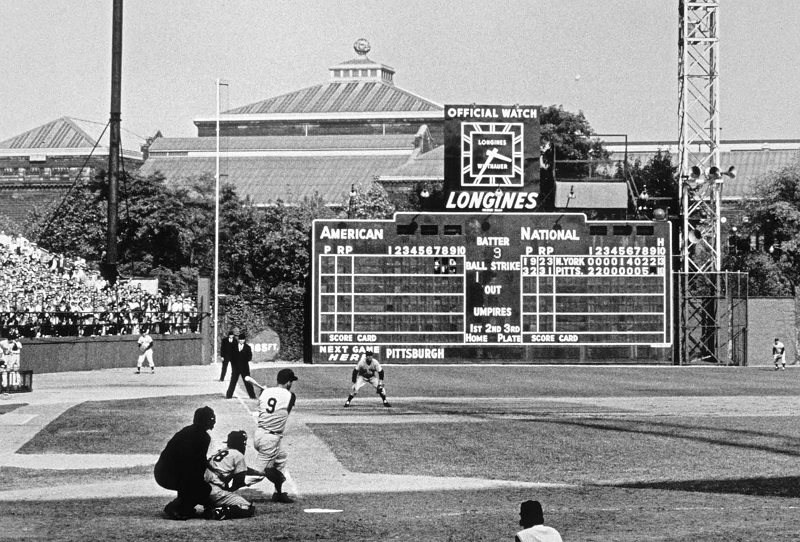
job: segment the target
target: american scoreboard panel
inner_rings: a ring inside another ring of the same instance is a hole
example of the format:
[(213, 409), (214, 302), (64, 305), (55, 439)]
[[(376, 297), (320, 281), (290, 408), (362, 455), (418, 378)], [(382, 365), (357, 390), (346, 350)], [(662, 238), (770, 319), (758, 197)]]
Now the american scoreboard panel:
[(667, 347), (671, 341), (670, 225), (666, 222), (636, 221), (588, 221), (584, 214), (447, 213), (397, 213), (393, 220), (316, 220), (313, 225), (312, 343), (317, 361), (349, 361), (365, 349), (379, 350), (385, 359), (437, 360), (466, 347), (535, 349), (544, 345), (627, 346), (642, 345)]

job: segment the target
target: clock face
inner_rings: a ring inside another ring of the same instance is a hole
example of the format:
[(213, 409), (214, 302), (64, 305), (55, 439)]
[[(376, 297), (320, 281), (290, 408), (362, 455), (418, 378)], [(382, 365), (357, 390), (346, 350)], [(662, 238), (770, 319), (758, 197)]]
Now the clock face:
[(466, 122), (461, 124), (461, 186), (523, 186), (523, 167), (524, 163), (523, 148), (523, 123), (472, 123)]

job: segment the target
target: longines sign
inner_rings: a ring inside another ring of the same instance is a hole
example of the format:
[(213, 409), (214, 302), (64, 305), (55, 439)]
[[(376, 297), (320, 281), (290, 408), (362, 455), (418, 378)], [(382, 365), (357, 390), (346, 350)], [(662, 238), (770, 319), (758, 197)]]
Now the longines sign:
[(471, 210), (512, 211), (529, 210), (535, 207), (539, 184), (540, 131), (538, 106), (502, 105), (447, 105), (445, 109), (445, 190), (449, 192), (446, 205), (448, 210)]

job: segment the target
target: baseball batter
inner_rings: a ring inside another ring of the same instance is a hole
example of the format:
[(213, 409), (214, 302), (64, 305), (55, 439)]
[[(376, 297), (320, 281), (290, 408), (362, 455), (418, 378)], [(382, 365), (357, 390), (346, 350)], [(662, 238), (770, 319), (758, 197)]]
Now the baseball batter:
[(137, 360), (137, 368), (135, 374), (141, 374), (141, 369), (145, 361), (147, 361), (152, 373), (154, 373), (153, 350), (153, 339), (144, 327), (142, 329), (140, 336), (137, 342), (140, 353)]
[(775, 370), (779, 370), (779, 364), (781, 364), (782, 370), (785, 370), (786, 363), (785, 356), (785, 346), (777, 336), (774, 340), (773, 348), (772, 349), (774, 365), (775, 365)]
[(375, 387), (382, 400), (384, 407), (392, 407), (386, 398), (384, 383), (384, 371), (372, 351), (366, 351), (364, 357), (358, 362), (351, 375), (352, 383), (350, 394), (345, 402), (344, 407), (349, 407), (354, 397), (363, 386), (368, 383)]
[(216, 451), (208, 460), (204, 479), (211, 487), (209, 498), (211, 505), (206, 510), (211, 512), (205, 517), (217, 520), (244, 518), (253, 516), (255, 511), (254, 505), (239, 495), (235, 491), (242, 487), (246, 486), (245, 477), (248, 471), (244, 455), (246, 448), (247, 434), (244, 430), (230, 432), (227, 437), (226, 447)]
[(253, 469), (259, 473), (263, 472), (265, 477), (276, 487), (272, 497), (273, 502), (284, 503), (291, 503), (295, 502), (281, 489), (286, 479), (284, 471), (287, 458), (287, 454), (281, 443), (288, 417), (295, 404), (296, 396), (291, 390), (293, 382), (299, 380), (291, 369), (281, 369), (277, 375), (277, 387), (262, 388), (258, 385), (261, 392), (258, 398), (259, 403), (258, 426), (255, 433), (254, 446), (258, 454)]

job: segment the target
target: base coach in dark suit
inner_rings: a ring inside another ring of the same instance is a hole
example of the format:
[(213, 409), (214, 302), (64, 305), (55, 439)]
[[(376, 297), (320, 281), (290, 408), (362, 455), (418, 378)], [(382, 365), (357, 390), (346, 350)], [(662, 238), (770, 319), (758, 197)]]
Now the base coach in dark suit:
[(231, 380), (226, 395), (227, 398), (232, 398), (238, 380), (241, 375), (246, 389), (250, 398), (256, 399), (256, 396), (252, 384), (244, 380), (244, 376), (250, 376), (249, 363), (252, 359), (252, 351), (250, 345), (246, 343), (246, 335), (243, 333), (238, 336), (238, 344), (234, 347), (231, 362)]

